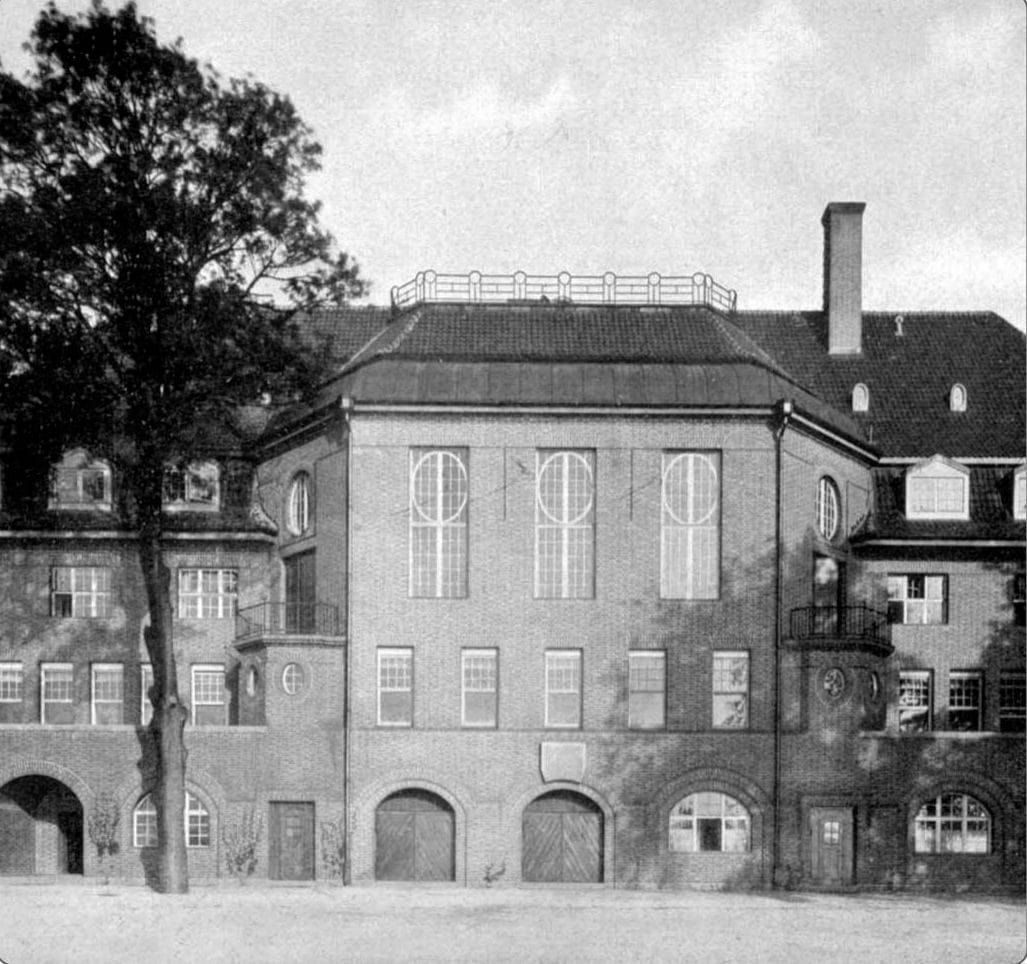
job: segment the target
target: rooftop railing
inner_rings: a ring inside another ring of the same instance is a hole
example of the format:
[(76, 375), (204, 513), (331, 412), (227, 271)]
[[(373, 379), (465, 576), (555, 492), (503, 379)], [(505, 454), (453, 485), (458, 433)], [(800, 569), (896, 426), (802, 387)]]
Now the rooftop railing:
[(391, 290), (392, 304), (399, 309), (426, 302), (471, 303), (566, 302), (586, 304), (639, 305), (702, 305), (729, 312), (736, 309), (737, 293), (720, 285), (707, 273), (677, 276), (663, 276), (656, 272), (641, 276), (619, 276), (610, 271), (600, 275), (572, 276), (568, 271), (555, 275), (533, 275), (520, 271), (510, 275), (490, 275), (475, 271), (465, 274), (443, 274), (429, 270), (418, 273), (412, 280)]

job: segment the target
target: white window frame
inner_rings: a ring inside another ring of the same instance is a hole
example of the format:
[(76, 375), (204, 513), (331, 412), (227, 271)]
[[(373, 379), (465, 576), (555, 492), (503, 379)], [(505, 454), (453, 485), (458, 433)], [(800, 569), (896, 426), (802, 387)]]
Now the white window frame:
[(835, 539), (839, 531), (841, 520), (841, 500), (839, 486), (830, 476), (824, 475), (818, 481), (816, 504), (817, 530), (824, 539), (831, 541)]
[(147, 793), (138, 801), (133, 809), (133, 847), (137, 849), (144, 849), (157, 848), (159, 841), (159, 827), (157, 810), (151, 794)]
[[(914, 818), (914, 853), (986, 854), (991, 852), (991, 840), (992, 818), (989, 810), (980, 800), (968, 794), (960, 793), (944, 793), (924, 803)], [(976, 831), (975, 838), (979, 839), (982, 824), (984, 832), (984, 844), (967, 850), (969, 833)], [(950, 834), (954, 831), (958, 832), (959, 847), (950, 846), (956, 838), (945, 834)], [(970, 812), (979, 808), (979, 813)]]
[[(712, 656), (712, 728), (719, 730), (747, 730), (750, 725), (750, 697), (751, 661), (749, 651), (732, 650), (730, 651), (713, 651)], [(744, 663), (744, 682), (739, 683), (734, 678), (738, 663)], [(724, 714), (725, 709), (729, 711), (728, 715)]]
[(297, 696), (302, 692), (306, 684), (306, 673), (303, 667), (298, 663), (292, 661), (283, 666), (281, 681), (282, 689), (288, 696)]
[[(979, 732), (983, 729), (984, 719), (984, 686), (983, 673), (979, 670), (951, 670), (949, 674), (948, 713), (948, 731)], [(953, 727), (952, 722), (953, 713), (959, 711), (976, 713), (976, 725), (969, 727)]]
[(1015, 470), (1013, 482), (1013, 515), (1016, 520), (1027, 520), (1027, 465), (1021, 465)]
[[(499, 679), (498, 648), (466, 648), (461, 651), (461, 722), (464, 727), (471, 728), (494, 729), (498, 724), (498, 697)], [(472, 694), (479, 694), (481, 704), (487, 704), (490, 711), (490, 719), (472, 719), (473, 713), (468, 712), (468, 703), (475, 698)]]
[[(932, 670), (918, 669), (916, 670), (901, 670), (899, 674), (898, 701), (898, 724), (899, 732), (913, 733), (930, 732), (933, 728), (934, 709), (933, 704), (933, 674)], [(922, 715), (923, 724), (910, 727), (903, 725), (903, 712)]]
[(1002, 669), (999, 678), (999, 728), (1001, 732), (1017, 733), (1021, 734), (1027, 731), (1027, 682), (1024, 669), (1010, 670)]
[(968, 404), (968, 393), (966, 387), (960, 383), (954, 383), (950, 391), (950, 410), (955, 413), (966, 412)]
[[(79, 448), (68, 451), (52, 470), (51, 492), (47, 507), (51, 510), (88, 511), (93, 510), (110, 511), (112, 507), (112, 475), (109, 463), (103, 460), (91, 460), (84, 449)], [(101, 481), (102, 492), (98, 497), (90, 493), (89, 479)]]
[[(545, 727), (556, 729), (582, 729), (583, 659), (582, 649), (550, 649), (545, 652)], [(575, 716), (573, 721), (558, 720), (555, 701), (560, 700), (560, 705), (571, 702), (564, 698), (574, 696)]]
[[(890, 572), (888, 579), (889, 618), (893, 623), (901, 625), (947, 625), (949, 621), (948, 604), (948, 578), (947, 574), (931, 573), (894, 574)], [(901, 612), (901, 619), (893, 618)]]
[[(191, 668), (191, 722), (193, 726), (206, 727), (227, 725), (228, 705), (225, 668), (222, 664), (193, 664)], [(199, 708), (211, 706), (221, 706), (221, 719), (217, 722), (198, 722)], [(209, 683), (210, 677), (217, 677), (221, 684), (214, 689)]]
[[(698, 791), (683, 798), (670, 810), (668, 832), (668, 848), (671, 852), (700, 853), (742, 853), (751, 851), (752, 818), (749, 810), (737, 799), (719, 791)], [(719, 848), (702, 849), (702, 833), (700, 825), (703, 821), (719, 823)]]
[[(40, 667), (40, 723), (46, 725), (66, 725), (74, 721), (74, 709), (72, 713), (72, 719), (66, 723), (56, 723), (47, 719), (47, 708), (52, 705), (63, 706), (74, 706), (75, 700), (75, 688), (74, 667), (72, 663), (58, 663), (42, 663)], [(48, 683), (60, 684), (60, 695), (56, 697), (47, 695)], [(61, 678), (57, 679), (58, 673)]]
[(307, 471), (302, 470), (295, 473), (290, 483), (286, 503), (286, 527), (290, 534), (296, 537), (308, 535), (312, 528), (313, 488), (311, 476)]
[[(183, 619), (218, 619), (235, 618), (238, 608), (238, 571), (234, 569), (221, 569), (190, 567), (183, 567), (178, 570), (178, 618)], [(191, 579), (195, 585), (188, 586)]]
[[(120, 708), (117, 721), (117, 726), (124, 723), (125, 690), (124, 667), (122, 663), (94, 663), (91, 667), (90, 677), (91, 681), (91, 725), (100, 725), (98, 709), (102, 706), (115, 705)], [(114, 699), (107, 695), (99, 695), (104, 689), (107, 684), (102, 680), (102, 674), (116, 674), (118, 698)], [(107, 723), (102, 725), (116, 725)]]
[(544, 449), (536, 451), (535, 518), (535, 567), (534, 594), (536, 599), (585, 599), (594, 597), (595, 541), (595, 454), (593, 450)]
[(467, 596), (469, 485), (468, 452), (466, 448), (411, 448), (409, 459), (409, 595), (413, 598), (463, 598)]
[(69, 566), (53, 566), (51, 570), (51, 616), (55, 618), (109, 618), (111, 614), (112, 593), (111, 588), (111, 569), (107, 567)]
[(149, 689), (154, 685), (154, 677), (152, 664), (143, 662), (140, 666), (140, 724), (147, 727), (152, 720), (154, 708), (148, 694)]
[(864, 383), (857, 383), (852, 390), (852, 411), (858, 413), (864, 413), (869, 410), (870, 398), (870, 394), (868, 386)]
[(967, 520), (969, 516), (969, 496), (970, 474), (967, 468), (943, 456), (937, 455), (908, 469), (905, 480), (906, 514), (907, 519), (942, 520)]
[(186, 846), (190, 849), (206, 848), (210, 846), (211, 838), (211, 819), (210, 812), (199, 798), (187, 790), (184, 810), (185, 834)]
[[(662, 650), (646, 650), (630, 650), (628, 662), (629, 677), (628, 684), (628, 726), (632, 729), (664, 729), (666, 725), (666, 652)], [(654, 722), (645, 722), (650, 704), (655, 704), (658, 708), (658, 720)], [(654, 698), (652, 694), (658, 694), (658, 698)]]
[(217, 511), (221, 506), (221, 474), (219, 464), (209, 460), (191, 462), (187, 465), (169, 465), (165, 467), (163, 501), (164, 509), (170, 511)]
[[(185, 796), (183, 818), (183, 830), (187, 848), (193, 849), (209, 848), (211, 840), (211, 815), (205, 804), (195, 795), (187, 790)], [(138, 849), (157, 848), (159, 840), (159, 827), (157, 809), (151, 793), (147, 793), (137, 803), (133, 809), (133, 848)]]
[(14, 661), (2, 661), (0, 665), (0, 703), (21, 703), (24, 698), (24, 687), (25, 677), (23, 663)]
[[(377, 725), (384, 727), (409, 728), (413, 727), (414, 709), (414, 650), (409, 647), (382, 647), (377, 650)], [(406, 711), (403, 719), (386, 719), (386, 715), (383, 711), (387, 697), (391, 693), (405, 694), (403, 705)]]
[(666, 599), (713, 600), (720, 597), (721, 453), (713, 451), (667, 451), (662, 454), (660, 597)]

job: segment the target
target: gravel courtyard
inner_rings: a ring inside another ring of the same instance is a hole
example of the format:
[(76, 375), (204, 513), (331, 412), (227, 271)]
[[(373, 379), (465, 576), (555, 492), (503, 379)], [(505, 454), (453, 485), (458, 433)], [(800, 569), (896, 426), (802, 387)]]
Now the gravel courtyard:
[(751, 895), (698, 892), (676, 893), (574, 888), (476, 890), (391, 886), (344, 888), (323, 886), (291, 887), (262, 884), (198, 887), (184, 897), (161, 897), (140, 886), (10, 884), (0, 886), (0, 959), (6, 964), (41, 964), (45, 962), (299, 962), (352, 961), (594, 961), (809, 962), (1017, 964), (1027, 951), (1027, 921), (1022, 901), (815, 894)]

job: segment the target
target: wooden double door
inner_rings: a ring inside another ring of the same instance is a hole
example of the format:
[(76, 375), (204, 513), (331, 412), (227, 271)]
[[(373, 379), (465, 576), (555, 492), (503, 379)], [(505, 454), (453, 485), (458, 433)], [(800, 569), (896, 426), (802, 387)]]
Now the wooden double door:
[(572, 791), (557, 791), (537, 798), (525, 808), (522, 824), (522, 877), (523, 881), (559, 883), (581, 882), (600, 883), (603, 875), (603, 814), (592, 801)]
[(453, 810), (443, 799), (427, 791), (411, 790), (394, 794), (380, 804), (376, 813), (375, 875), (377, 880), (408, 881), (451, 881), (455, 879), (455, 822)]

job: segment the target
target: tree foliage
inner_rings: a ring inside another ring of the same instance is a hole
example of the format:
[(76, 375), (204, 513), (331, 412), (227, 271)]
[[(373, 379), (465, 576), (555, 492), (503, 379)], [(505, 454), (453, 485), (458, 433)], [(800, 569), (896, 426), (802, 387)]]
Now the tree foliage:
[(40, 14), (28, 45), (35, 67), (24, 80), (0, 71), (0, 336), (0, 395), (8, 457), (20, 467), (7, 494), (17, 496), (20, 475), (26, 500), (45, 491), (44, 474), (64, 449), (76, 445), (109, 462), (119, 483), (119, 510), (136, 531), (150, 611), (147, 641), (154, 667), (154, 732), (161, 740), (159, 810), (167, 834), (180, 838), (182, 775), (166, 786), (168, 775), (184, 769), (184, 750), (170, 735), (183, 718), (175, 678), (168, 576), (161, 557), (163, 476), (167, 465), (209, 455), (195, 427), (230, 420), (238, 408), (267, 394), (290, 398), (316, 383), (323, 358), (297, 328), (297, 312), (324, 303), (338, 303), (363, 291), (359, 271), (319, 224), (319, 207), (304, 195), (305, 178), (319, 165), (320, 148), (288, 98), (253, 80), (227, 80), (185, 55), (180, 43), (163, 44), (132, 2), (114, 12), (98, 1), (81, 16), (64, 15), (52, 3)]

